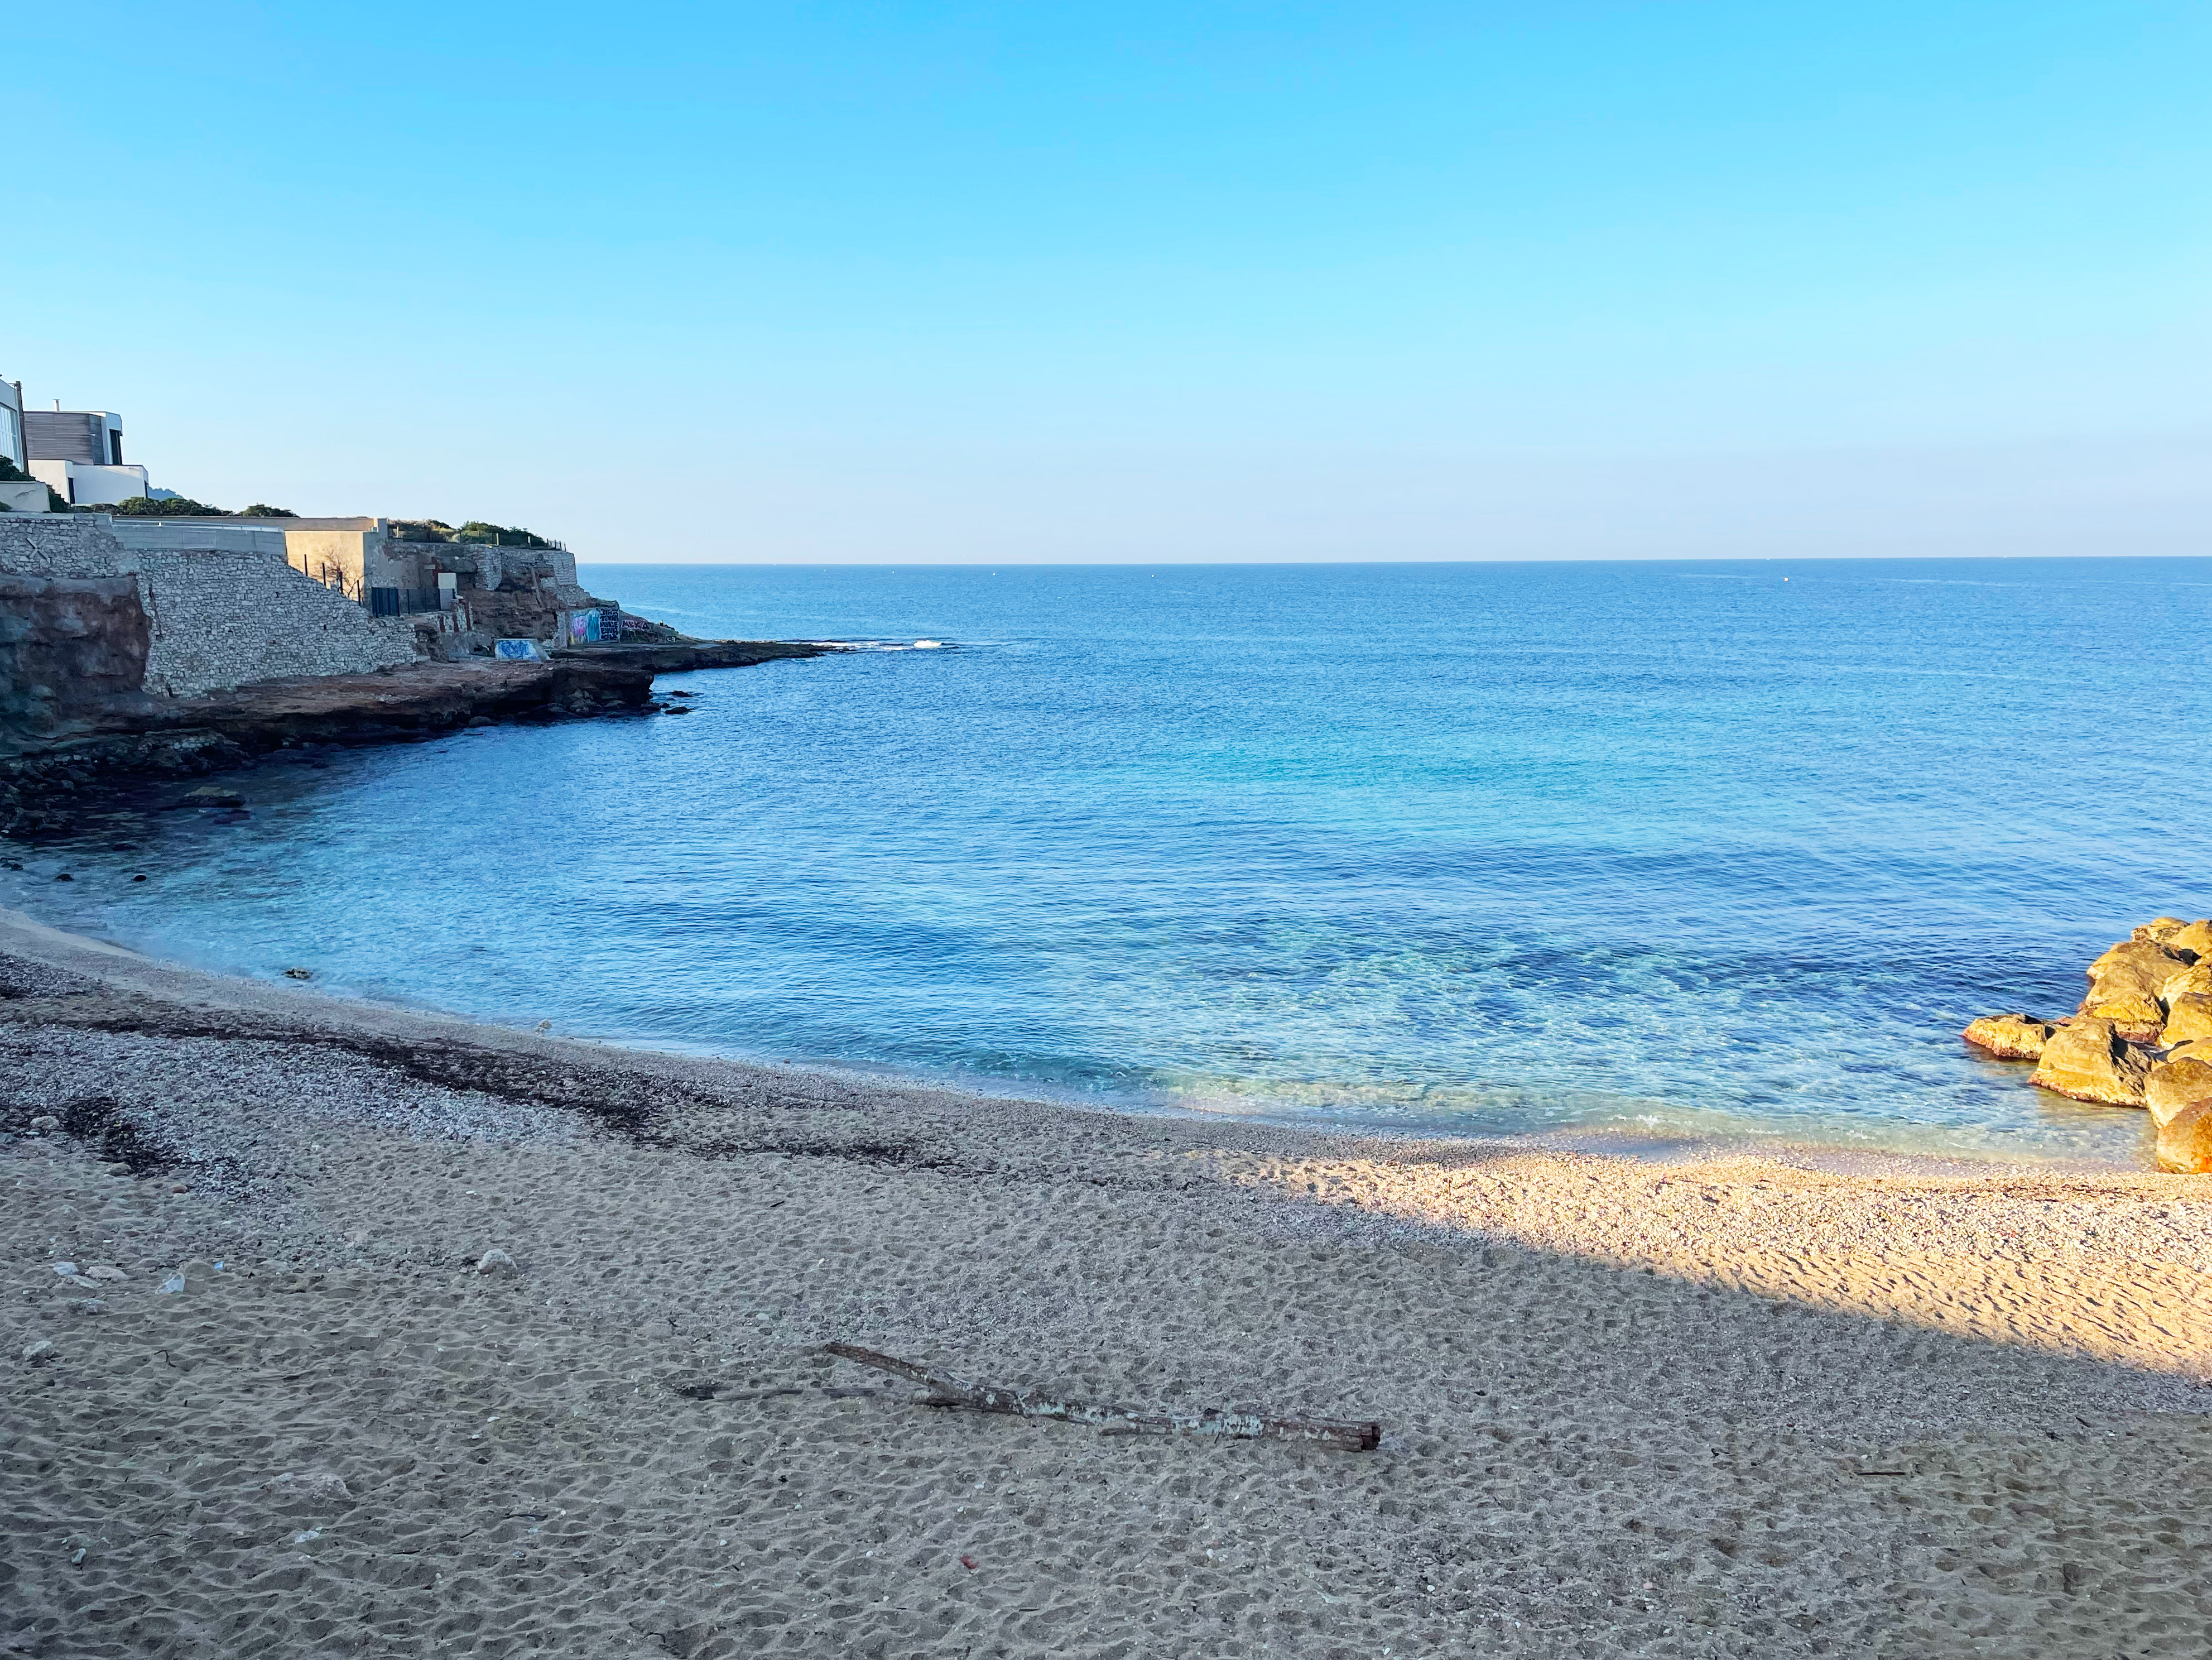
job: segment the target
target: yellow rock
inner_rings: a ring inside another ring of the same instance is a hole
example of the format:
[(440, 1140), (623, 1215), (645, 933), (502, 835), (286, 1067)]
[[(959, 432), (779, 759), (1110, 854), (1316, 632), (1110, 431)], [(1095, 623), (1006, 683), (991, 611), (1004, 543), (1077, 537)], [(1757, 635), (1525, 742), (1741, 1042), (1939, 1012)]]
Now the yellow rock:
[(2137, 926), (2131, 933), (2131, 940), (2136, 942), (2148, 941), (2161, 943), (2166, 942), (2188, 925), (2186, 919), (2162, 915), (2146, 925)]
[(2056, 1029), (2053, 1025), (2018, 1013), (1976, 1018), (1961, 1034), (1965, 1040), (1998, 1058), (2037, 1060)]
[(2163, 1025), (2166, 1012), (2159, 995), (2166, 981), (2191, 966), (2167, 948), (2149, 941), (2130, 941), (2117, 945), (2099, 957), (2087, 970), (2091, 987), (2081, 1006), (2081, 1013), (2113, 1023), (2124, 1035), (2146, 1040), (2156, 1037)]
[(2201, 955), (2212, 954), (2212, 920), (2199, 920), (2191, 922), (2164, 942), (2172, 949), (2191, 951)]
[(2201, 961), (2192, 966), (2179, 970), (2167, 978), (2160, 988), (2160, 999), (2170, 1006), (2177, 997), (2191, 994), (2212, 995), (2212, 961)]
[(2124, 1042), (2118, 1028), (2108, 1019), (2086, 1016), (2057, 1031), (2045, 1045), (2031, 1082), (2057, 1094), (2101, 1104), (2140, 1108), (2143, 1104), (2143, 1078), (2148, 1067), (2145, 1058)]
[(2174, 998), (2160, 1034), (2160, 1043), (2166, 1047), (2212, 1038), (2212, 995), (2192, 994)]
[(2157, 1159), (2162, 1169), (2188, 1174), (2212, 1174), (2212, 1101), (2201, 1101), (2182, 1110), (2160, 1128), (2156, 1143)]
[(2154, 1121), (2161, 1126), (2198, 1101), (2212, 1100), (2212, 1055), (2187, 1054), (2177, 1058), (2172, 1056), (2153, 1066), (2144, 1079), (2144, 1102)]

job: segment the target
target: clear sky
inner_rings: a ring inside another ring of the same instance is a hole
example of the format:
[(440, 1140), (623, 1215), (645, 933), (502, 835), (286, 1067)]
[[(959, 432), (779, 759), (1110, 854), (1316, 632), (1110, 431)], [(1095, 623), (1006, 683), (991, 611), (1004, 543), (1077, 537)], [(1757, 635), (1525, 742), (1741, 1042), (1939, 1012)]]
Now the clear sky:
[(156, 483), (213, 502), (526, 523), (597, 559), (1012, 561), (2212, 552), (2212, 6), (2190, 3), (1580, 3), (1097, 5), (267, 3), (13, 8), (0, 33), (15, 152), (0, 245), (0, 368), (35, 404), (114, 408)]

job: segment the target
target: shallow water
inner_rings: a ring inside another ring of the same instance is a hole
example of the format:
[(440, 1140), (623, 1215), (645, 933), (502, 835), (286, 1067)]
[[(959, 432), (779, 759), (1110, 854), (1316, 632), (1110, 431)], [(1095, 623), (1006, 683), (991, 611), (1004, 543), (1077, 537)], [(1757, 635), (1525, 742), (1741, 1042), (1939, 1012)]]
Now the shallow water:
[(37, 853), (0, 882), (11, 902), (180, 960), (260, 976), (309, 965), (323, 987), (616, 1039), (940, 1075), (1000, 1089), (1418, 1130), (1767, 1136), (1926, 1152), (2142, 1161), (2143, 1117), (2047, 1098), (1956, 1038), (1976, 1013), (2070, 1009), (2089, 956), (2154, 913), (2210, 914), (2212, 559), (1674, 564), (917, 569), (598, 567), (588, 583), (694, 633), (948, 642), (677, 678), (694, 714), (489, 731), (247, 775), (245, 823), (176, 812)]

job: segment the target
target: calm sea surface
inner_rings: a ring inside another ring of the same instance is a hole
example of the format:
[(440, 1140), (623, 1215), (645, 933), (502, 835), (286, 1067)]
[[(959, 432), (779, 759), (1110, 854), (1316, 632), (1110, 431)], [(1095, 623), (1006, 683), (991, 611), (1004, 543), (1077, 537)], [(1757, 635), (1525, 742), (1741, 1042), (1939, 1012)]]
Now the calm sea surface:
[(1955, 1035), (1977, 1013), (2070, 1009), (2091, 954), (2154, 913), (2212, 914), (2212, 559), (1597, 565), (985, 569), (597, 567), (588, 584), (696, 634), (946, 642), (662, 680), (696, 694), (691, 715), (495, 730), (242, 775), (252, 814), (240, 824), (179, 812), (28, 855), (0, 897), (173, 958), (263, 976), (305, 964), (324, 988), (605, 1038), (945, 1077), (1002, 1091), (1425, 1131), (1783, 1136), (1875, 1149), (2143, 1160), (2142, 1115), (2077, 1106), (2026, 1088), (2021, 1068), (1977, 1060)]

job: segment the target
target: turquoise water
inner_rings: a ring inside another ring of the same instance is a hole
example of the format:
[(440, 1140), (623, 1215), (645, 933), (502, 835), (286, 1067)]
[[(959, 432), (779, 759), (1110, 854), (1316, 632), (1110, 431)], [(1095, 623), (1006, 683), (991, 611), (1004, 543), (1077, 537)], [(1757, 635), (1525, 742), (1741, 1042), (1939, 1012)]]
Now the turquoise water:
[(599, 567), (587, 582), (695, 633), (948, 643), (663, 679), (697, 696), (692, 715), (493, 730), (246, 775), (247, 822), (165, 814), (125, 853), (98, 838), (35, 854), (10, 891), (35, 909), (190, 962), (261, 975), (310, 965), (324, 987), (598, 1037), (954, 1078), (999, 1090), (1429, 1131), (1784, 1136), (1877, 1149), (2142, 1159), (2142, 1116), (2059, 1102), (1964, 1049), (1955, 1034), (1976, 1013), (2071, 1008), (2089, 956), (2154, 913), (2212, 914), (2211, 559), (1646, 564), (951, 569)]

